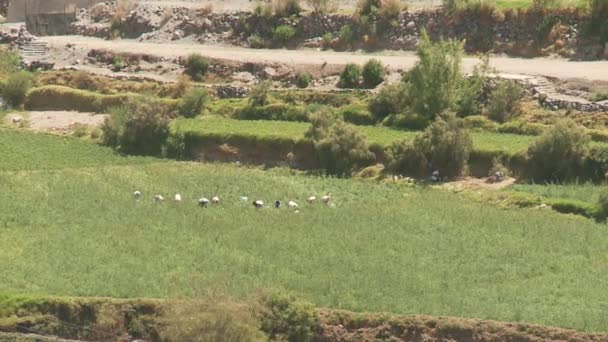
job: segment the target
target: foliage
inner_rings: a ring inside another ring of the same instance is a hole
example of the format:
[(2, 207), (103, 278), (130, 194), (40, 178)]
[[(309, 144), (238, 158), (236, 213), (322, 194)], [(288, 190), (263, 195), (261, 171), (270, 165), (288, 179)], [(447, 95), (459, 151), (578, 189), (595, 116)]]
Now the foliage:
[(2, 79), (8, 75), (18, 71), (21, 66), (21, 60), (19, 54), (11, 51), (5, 47), (0, 47), (0, 79)]
[(598, 91), (591, 94), (590, 100), (593, 102), (597, 102), (601, 101), (608, 100), (608, 90), (604, 91)]
[(324, 112), (319, 112), (311, 115), (311, 126), (307, 132), (306, 136), (312, 139), (321, 165), (327, 174), (334, 175), (341, 177), (350, 176), (358, 168), (364, 166), (374, 160), (374, 154), (370, 152), (368, 144), (364, 136), (349, 125), (340, 120), (335, 120), (332, 114)]
[(349, 106), (340, 110), (340, 116), (343, 117), (344, 121), (357, 125), (373, 125), (376, 121), (367, 109), (356, 106)]
[(265, 44), (265, 42), (263, 38), (258, 34), (253, 34), (248, 38), (248, 42), (251, 48), (257, 48), (255, 49), (263, 48)]
[(207, 58), (197, 53), (193, 53), (187, 57), (184, 63), (185, 71), (186, 74), (191, 77), (192, 80), (197, 81), (201, 81), (208, 71), (209, 67), (209, 62)]
[(183, 97), (180, 101), (179, 110), (179, 114), (187, 118), (192, 118), (198, 116), (205, 109), (207, 105), (209, 100), (209, 96), (206, 90), (199, 88), (195, 88), (188, 91)]
[(487, 106), (487, 114), (489, 118), (497, 122), (502, 123), (510, 121), (513, 118), (520, 114), (521, 109), (520, 106), (520, 101), (524, 94), (524, 90), (520, 85), (513, 81), (501, 81), (498, 85), (492, 92), (489, 97), (489, 102)]
[(266, 106), (269, 102), (270, 94), (270, 90), (272, 85), (270, 81), (261, 81), (252, 88), (249, 94), (249, 99), (248, 101), (250, 106)]
[(503, 177), (507, 177), (511, 175), (509, 170), (504, 164), (500, 158), (496, 157), (492, 159), (492, 164), (489, 171), (488, 176), (494, 176), (497, 172), (501, 173)]
[(358, 88), (360, 83), (361, 75), (362, 72), (360, 66), (351, 63), (346, 65), (344, 69), (340, 75), (339, 87), (344, 88)]
[(375, 97), (370, 100), (368, 107), (369, 110), (377, 121), (381, 121), (386, 117), (392, 114), (396, 114), (401, 112), (408, 108), (411, 101), (409, 97), (409, 84), (404, 82), (398, 82), (382, 88)]
[[(56, 296), (103, 296), (121, 298), (190, 298), (195, 286), (217, 287), (229, 295), (240, 296), (260, 288), (280, 288), (294, 292), (321, 307), (402, 313), (410, 313), (412, 308), (430, 315), (467, 316), (506, 321), (522, 321), (588, 331), (608, 331), (602, 300), (608, 275), (597, 268), (607, 246), (606, 226), (575, 216), (556, 215), (550, 211), (501, 208), (492, 203), (465, 200), (464, 195), (418, 187), (300, 175), (277, 169), (267, 170), (222, 164), (172, 162), (151, 158), (119, 157), (106, 148), (71, 138), (9, 130), (0, 133), (0, 182), (7, 191), (0, 192), (0, 253), (1, 293), (45, 293)], [(256, 210), (238, 199), (242, 194), (267, 201), (293, 199), (302, 206), (299, 215), (285, 208)], [(331, 192), (337, 207), (305, 204), (307, 196)], [(216, 191), (225, 200), (218, 206), (199, 211), (195, 201), (202, 196), (213, 196)], [(265, 128), (267, 123), (225, 120), (255, 132), (280, 130), (281, 124)], [(183, 195), (184, 203), (154, 203), (151, 198), (157, 192), (171, 198), (177, 191)], [(178, 120), (211, 127), (216, 120)], [(130, 194), (137, 189), (145, 195), (135, 202)], [(547, 298), (551, 303), (539, 309), (539, 297)], [(504, 283), (504, 269), (516, 269)], [(341, 324), (355, 327), (364, 317)], [(395, 296), (390, 294), (407, 292), (417, 295)], [(394, 272), (408, 264), (408, 272)], [(11, 306), (0, 302), (0, 311)], [(36, 253), (22, 253), (37, 246)], [(536, 286), (528, 286), (532, 275)], [(377, 315), (366, 319), (375, 322)]]
[(332, 33), (330, 32), (326, 32), (322, 37), (322, 45), (323, 49), (326, 49), (331, 48), (333, 39), (334, 38)]
[(444, 120), (441, 118), (433, 123), (421, 134), (414, 141), (414, 148), (423, 154), (429, 162), (430, 171), (439, 171), (441, 177), (453, 178), (465, 174), (470, 153), (473, 145), (472, 140), (465, 128), (462, 120), (454, 117), (449, 117)]
[(570, 120), (563, 120), (558, 122), (535, 141), (528, 149), (528, 159), (530, 176), (535, 180), (560, 181), (575, 179), (581, 166), (588, 152), (590, 139), (583, 128), (577, 126), (575, 122)]
[(608, 191), (603, 191), (599, 196), (597, 204), (599, 209), (598, 212), (598, 219), (605, 222), (608, 217)]
[(264, 3), (260, 1), (259, 1), (254, 8), (254, 15), (268, 19), (272, 17), (273, 13), (273, 5), (269, 3)]
[(32, 74), (26, 71), (19, 71), (9, 75), (7, 79), (1, 84), (0, 93), (1, 91), (2, 96), (8, 105), (12, 107), (18, 107), (22, 105), (26, 99), (26, 95), (32, 84), (32, 80), (33, 78)]
[(395, 142), (386, 148), (387, 166), (388, 170), (396, 174), (403, 174), (418, 177), (422, 177), (428, 174), (427, 166), (428, 161), (423, 153), (415, 148), (413, 142), (409, 140), (400, 140)]
[(465, 128), (471, 131), (478, 131), (493, 132), (497, 131), (498, 125), (494, 122), (488, 119), (487, 117), (479, 115), (471, 115), (473, 116), (468, 116), (463, 119), (464, 124)]
[(260, 324), (254, 309), (246, 304), (237, 302), (219, 294), (211, 293), (204, 296), (204, 298), (177, 300), (170, 304), (164, 311), (161, 319), (162, 323), (161, 337), (163, 341), (209, 341), (246, 342), (265, 341), (266, 337), (260, 330)]
[(273, 41), (278, 44), (282, 45), (286, 45), (287, 44), (292, 40), (295, 35), (295, 29), (290, 26), (286, 25), (281, 25), (273, 29)]
[(123, 70), (127, 65), (123, 57), (121, 56), (115, 56), (113, 59), (112, 66), (112, 70), (116, 72)]
[(274, 10), (275, 15), (279, 17), (286, 17), (294, 15), (298, 15), (302, 10), (300, 3), (300, 0), (273, 0), (273, 4)]
[(399, 0), (385, 0), (381, 2), (381, 6), (379, 11), (379, 15), (382, 19), (387, 20), (393, 19), (397, 18), (402, 11), (408, 7)]
[(312, 79), (312, 75), (311, 74), (307, 72), (302, 72), (304, 73), (299, 73), (296, 78), (296, 86), (301, 89), (306, 88), (308, 87)]
[(471, 76), (467, 78), (463, 79), (459, 87), (459, 92), (456, 107), (457, 116), (463, 117), (481, 114), (481, 104), (480, 98), (488, 82), (489, 64), (489, 57), (484, 56), (481, 63), (475, 67)]
[(308, 114), (306, 109), (296, 106), (279, 103), (275, 103), (262, 106), (247, 106), (235, 112), (239, 120), (269, 120), (292, 121), (308, 121)]
[(124, 153), (142, 155), (159, 155), (168, 135), (169, 113), (162, 111), (163, 107), (156, 98), (130, 98), (122, 107), (118, 107), (112, 110), (110, 115), (105, 121), (102, 127), (104, 144)]
[(596, 38), (602, 43), (608, 42), (608, 0), (589, 0), (589, 6), (590, 18), (586, 28), (585, 32), (587, 36)]
[(310, 303), (305, 302), (297, 299), (292, 295), (281, 293), (273, 293), (262, 298), (263, 306), (267, 309), (262, 312), (262, 330), (268, 334), (271, 340), (283, 341), (312, 341), (318, 326), (318, 318), (314, 306)]
[(362, 72), (363, 81), (363, 85), (367, 88), (374, 88), (378, 85), (384, 81), (384, 74), (385, 76), (384, 65), (378, 60), (374, 59), (370, 59), (363, 67)]
[(349, 25), (345, 25), (340, 28), (339, 35), (339, 39), (341, 43), (347, 45), (347, 46), (352, 44), (354, 40), (354, 34), (351, 27)]
[(357, 14), (361, 16), (368, 16), (371, 14), (377, 14), (383, 3), (379, 0), (359, 0), (358, 4), (357, 5)]
[(412, 110), (416, 113), (430, 120), (434, 120), (436, 116), (441, 114), (453, 107), (457, 99), (458, 88), (461, 82), (462, 77), (460, 69), (463, 44), (455, 41), (441, 41), (432, 43), (426, 31), (423, 31), (417, 52), (419, 60), (414, 68), (409, 72), (410, 92), (410, 96), (412, 100)]

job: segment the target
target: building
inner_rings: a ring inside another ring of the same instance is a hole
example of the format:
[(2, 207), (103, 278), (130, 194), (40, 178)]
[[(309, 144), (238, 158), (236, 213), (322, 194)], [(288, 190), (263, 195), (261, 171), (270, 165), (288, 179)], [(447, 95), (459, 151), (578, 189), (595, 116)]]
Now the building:
[(74, 13), (81, 8), (87, 8), (97, 3), (105, 2), (101, 0), (9, 0), (7, 15), (7, 22), (22, 22), (26, 20), (26, 14), (32, 14), (36, 15), (41, 14), (70, 13)]

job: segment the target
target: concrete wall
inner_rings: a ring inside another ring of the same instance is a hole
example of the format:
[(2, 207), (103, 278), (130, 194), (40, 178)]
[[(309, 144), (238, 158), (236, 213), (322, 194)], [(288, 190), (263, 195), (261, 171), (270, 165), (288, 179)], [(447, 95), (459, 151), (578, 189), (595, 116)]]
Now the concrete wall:
[(78, 9), (83, 8), (87, 8), (95, 4), (103, 2), (103, 0), (10, 0), (8, 9), (7, 22), (24, 22), (27, 14), (34, 14), (59, 13), (74, 12)]
[(74, 11), (66, 13), (53, 13), (31, 14), (26, 14), (26, 27), (28, 32), (36, 36), (65, 35), (69, 33), (69, 28), (70, 24), (76, 21), (76, 16)]

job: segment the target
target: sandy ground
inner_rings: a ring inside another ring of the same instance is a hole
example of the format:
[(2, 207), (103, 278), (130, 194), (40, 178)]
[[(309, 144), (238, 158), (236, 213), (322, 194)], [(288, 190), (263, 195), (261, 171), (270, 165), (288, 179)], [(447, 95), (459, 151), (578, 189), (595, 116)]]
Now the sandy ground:
[[(27, 119), (28, 127), (33, 130), (44, 131), (50, 130), (57, 131), (68, 131), (76, 124), (91, 126), (100, 126), (107, 115), (90, 113), (85, 113), (69, 111), (32, 111), (27, 114)], [(12, 114), (7, 114), (5, 120), (10, 123), (15, 123), (15, 117), (18, 122), (20, 117), (22, 121), (23, 119), (22, 115), (16, 113)]]
[[(367, 54), (363, 53), (324, 51), (312, 50), (284, 50), (250, 49), (228, 46), (214, 46), (191, 43), (152, 43), (129, 40), (110, 41), (92, 37), (72, 36), (50, 36), (45, 38), (53, 49), (62, 49), (69, 43), (85, 49), (108, 49), (117, 52), (144, 53), (170, 58), (185, 56), (195, 52), (213, 58), (231, 61), (281, 63), (292, 66), (296, 69), (300, 69), (304, 65), (322, 68), (326, 65), (343, 65), (349, 63), (355, 63), (362, 64), (371, 58), (379, 59), (392, 70), (406, 70), (414, 66), (417, 58), (413, 53), (393, 52)], [(529, 59), (504, 57), (491, 57), (490, 65), (502, 74), (544, 76), (559, 78), (568, 78), (577, 77), (592, 80), (601, 80), (608, 81), (608, 61), (591, 61), (579, 62), (560, 59), (540, 58), (533, 58)], [(465, 57), (463, 61), (464, 72), (470, 72), (479, 61), (476, 57)]]

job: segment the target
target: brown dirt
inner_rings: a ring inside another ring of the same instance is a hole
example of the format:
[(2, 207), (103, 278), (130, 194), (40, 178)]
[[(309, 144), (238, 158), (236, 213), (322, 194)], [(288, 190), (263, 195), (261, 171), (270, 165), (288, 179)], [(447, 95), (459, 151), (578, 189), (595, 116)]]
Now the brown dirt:
[(556, 89), (561, 93), (573, 96), (581, 97), (591, 101), (591, 95), (596, 92), (608, 92), (608, 81), (589, 80), (582, 78), (572, 78), (568, 79), (556, 80)]
[(499, 182), (493, 182), (490, 177), (480, 178), (466, 177), (466, 178), (459, 180), (442, 184), (441, 186), (445, 188), (453, 189), (468, 190), (500, 190), (513, 184), (516, 182), (516, 179), (511, 177), (506, 177), (503, 181)]
[[(73, 127), (77, 125), (96, 126), (100, 126), (107, 115), (90, 113), (85, 113), (66, 111), (32, 111), (27, 114), (28, 127), (33, 130), (42, 131), (59, 131), (63, 132), (72, 130)], [(13, 118), (18, 117), (23, 117), (19, 114), (14, 113), (6, 115), (5, 120), (8, 122), (13, 122)]]

